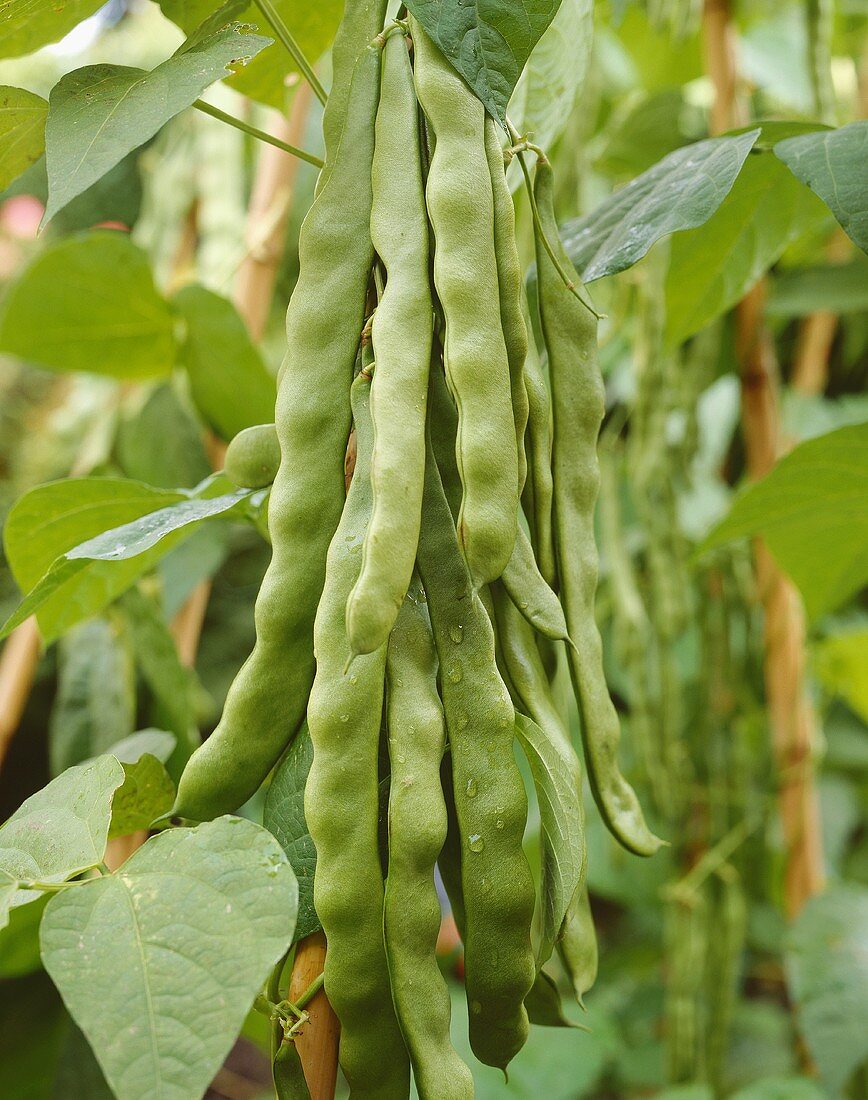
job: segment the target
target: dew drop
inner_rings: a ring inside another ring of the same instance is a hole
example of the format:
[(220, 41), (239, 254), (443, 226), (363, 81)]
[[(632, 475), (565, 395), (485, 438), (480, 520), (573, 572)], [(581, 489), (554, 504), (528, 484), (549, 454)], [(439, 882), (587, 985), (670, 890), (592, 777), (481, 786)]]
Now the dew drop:
[(355, 686), (358, 682), (358, 676), (353, 674), (350, 678), (350, 683)]
[(480, 1015), (482, 1012), (482, 1004), (478, 1001), (474, 1000), (470, 1002), (470, 1011), (475, 1015)]
[(349, 719), (349, 714), (344, 713), (340, 715), (340, 721), (343, 723), (348, 723)]
[(505, 825), (503, 818), (497, 818), (496, 823), (496, 828), (499, 830), (503, 830)]
[(455, 666), (449, 670), (448, 676), (450, 681), (454, 683), (460, 682), (462, 678), (462, 672), (459, 666)]
[(472, 852), (478, 853), (484, 850), (484, 840), (480, 834), (471, 834), (468, 840), (469, 847)]
[(461, 713), (457, 719), (457, 726), (460, 731), (466, 729), (469, 724), (469, 718), (467, 714)]
[(468, 778), (466, 786), (466, 790), (467, 796), (471, 798), (476, 797), (478, 790), (478, 786), (476, 780), (473, 778)]
[(449, 634), (452, 641), (457, 644), (461, 644), (463, 640), (463, 627), (459, 624), (450, 627)]

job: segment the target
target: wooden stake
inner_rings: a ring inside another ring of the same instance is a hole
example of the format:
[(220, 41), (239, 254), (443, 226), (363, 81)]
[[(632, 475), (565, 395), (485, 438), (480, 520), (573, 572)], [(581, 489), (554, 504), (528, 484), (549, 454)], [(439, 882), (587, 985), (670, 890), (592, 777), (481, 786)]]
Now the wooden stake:
[[(812, 759), (815, 719), (805, 685), (805, 625), (800, 597), (788, 579), (781, 573), (764, 542), (755, 541), (755, 565), (759, 594), (763, 605), (765, 653), (764, 672), (767, 705), (780, 784), (779, 807), (786, 848), (784, 907), (790, 919), (824, 886), (821, 828)], [(763, 320), (766, 285), (762, 279), (736, 307), (736, 352), (741, 374), (742, 420), (749, 477), (758, 479), (770, 471), (784, 447), (779, 408), (779, 381), (773, 342)], [(716, 90), (711, 124), (717, 133), (743, 122), (737, 101), (734, 40), (728, 0), (706, 0), (703, 23), (707, 69)]]
[[(296, 1041), (298, 1050), (312, 1100), (333, 1100), (336, 1086), (340, 1027), (338, 1020), (322, 988), (305, 1008), (310, 1017)], [(291, 977), (288, 995), (290, 1001), (296, 1000), (323, 971), (326, 952), (325, 935), (320, 931), (308, 936), (299, 943)]]
[(19, 625), (9, 636), (0, 655), (0, 768), (21, 721), (35, 677), (41, 650), (41, 641), (35, 617), (31, 617)]

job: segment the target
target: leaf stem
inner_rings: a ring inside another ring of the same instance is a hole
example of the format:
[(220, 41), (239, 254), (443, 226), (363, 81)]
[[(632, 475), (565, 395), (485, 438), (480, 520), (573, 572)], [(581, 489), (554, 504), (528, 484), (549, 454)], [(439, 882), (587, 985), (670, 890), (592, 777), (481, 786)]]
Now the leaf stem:
[(256, 5), (270, 25), (278, 39), (290, 54), (310, 85), (314, 93), (322, 104), (326, 103), (327, 95), (308, 60), (276, 9), (270, 0), (255, 0)]
[(297, 1009), (302, 1010), (313, 998), (323, 986), (324, 980), (324, 973), (320, 973), (294, 1003)]
[(192, 106), (204, 113), (218, 120), (228, 124), (257, 139), (272, 145), (318, 168), (322, 168), (323, 162), (320, 158), (313, 154), (284, 142), (273, 136), (232, 115), (225, 112), (201, 99), (197, 99)]

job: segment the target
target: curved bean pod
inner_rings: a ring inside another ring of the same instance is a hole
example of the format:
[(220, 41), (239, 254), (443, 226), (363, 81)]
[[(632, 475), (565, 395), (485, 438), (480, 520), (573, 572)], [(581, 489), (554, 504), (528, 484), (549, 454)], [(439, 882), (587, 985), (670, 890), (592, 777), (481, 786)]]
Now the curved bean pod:
[(360, 544), (371, 512), (370, 463), (372, 440), (369, 405), (370, 380), (361, 373), (352, 385), (352, 405), (357, 436), (356, 466), (343, 514), (328, 551), (325, 585), (316, 615), (314, 634), (317, 669), (306, 712), (314, 753), (305, 791), (305, 817), (318, 854), (313, 890), (315, 905), (328, 941), (325, 968), (325, 990), (341, 1023), (340, 1062), (354, 1097), (407, 1098), (409, 1086), (409, 1062), (392, 1003), (383, 933), (384, 890), (378, 839), (378, 763), (387, 647), (357, 658), (347, 670), (350, 653), (345, 624), (346, 599), (358, 576)]
[[(613, 835), (628, 849), (640, 855), (652, 855), (662, 843), (647, 827), (635, 793), (620, 771), (617, 756), (620, 733), (618, 717), (608, 692), (603, 669), (601, 640), (593, 613), (598, 571), (598, 558), (594, 533), (594, 509), (599, 486), (597, 439), (604, 411), (603, 383), (596, 361), (596, 323), (593, 314), (565, 284), (539, 238), (536, 247), (540, 321), (548, 354), (553, 406), (553, 475), (556, 555), (561, 598), (573, 647), (568, 648), (571, 675), (581, 718), (583, 744), (591, 787), (602, 815)], [(544, 232), (557, 252), (560, 262), (578, 287), (580, 282), (560, 242), (553, 206), (551, 166), (540, 157), (534, 179), (534, 193)]]
[(513, 552), (501, 578), (503, 584), (516, 607), (534, 629), (546, 637), (570, 643), (565, 616), (558, 597), (543, 578), (538, 568), (530, 541), (524, 531), (519, 526)]
[(409, 1050), (418, 1091), (423, 1100), (473, 1100), (472, 1074), (450, 1043), (450, 996), (434, 954), (442, 916), (434, 879), (434, 865), (446, 839), (447, 812), (440, 780), (440, 767), (446, 740), (445, 720), (436, 682), (437, 660), (423, 594), (414, 584), (408, 593), (389, 640), (387, 662), (389, 750), (391, 773), (388, 821), (389, 839), (389, 865), (385, 890), (384, 933), (393, 997), (402, 1031)]
[(556, 588), (556, 570), (552, 524), (553, 483), (552, 478), (552, 417), (549, 393), (535, 348), (531, 340), (523, 371), (529, 409), (526, 436), (527, 477), (522, 498), (525, 511), (530, 524), (535, 554), (541, 575), (551, 587)]
[(460, 834), (465, 930), (466, 989), (472, 1050), (481, 1061), (504, 1068), (528, 1038), (528, 1021), (523, 1001), (535, 977), (530, 931), (534, 905), (533, 879), (521, 844), (528, 810), (525, 789), (513, 753), (515, 715), (495, 662), (493, 629), (460, 552), (455, 529), (432, 452), (429, 445), (418, 562), (427, 597), (441, 672), (441, 689), (451, 749), (454, 794)]
[(458, 523), (459, 543), (477, 588), (500, 575), (510, 556), (515, 538), (518, 493), (518, 458), (510, 396), (509, 365), (500, 314), (497, 262), (495, 254), (492, 184), (484, 147), (484, 107), (415, 20), (411, 20), (415, 52), (415, 78), (418, 98), (436, 138), (426, 189), (427, 208), (435, 240), (434, 281), (446, 320), (444, 358), (448, 383), (456, 402), (459, 417), (456, 453), (463, 494)]
[(371, 235), (375, 249), (387, 270), (387, 281), (372, 323), (372, 345), (377, 366), (370, 393), (375, 437), (372, 463), (373, 511), (363, 546), (361, 572), (347, 604), (347, 630), (354, 653), (369, 653), (385, 642), (401, 608), (414, 567), (420, 525), (425, 456), (425, 425), (433, 319), (428, 266), (428, 225), (422, 177), (418, 116), (411, 64), (403, 35), (391, 34), (385, 45), (372, 172), (373, 196)]
[(312, 644), (313, 621), (324, 578), (326, 550), (337, 525), (345, 497), (343, 463), (350, 426), (349, 388), (364, 316), (365, 297), (373, 255), (369, 226), (371, 203), (370, 173), (379, 87), (380, 49), (366, 48), (357, 65), (341, 145), (330, 176), (305, 218), (299, 242), (300, 274), (287, 311), (288, 350), (279, 383), (276, 416), (282, 458), (269, 501), (269, 526), (274, 551), (255, 604), (256, 645), (230, 687), (219, 726), (189, 760), (179, 783), (174, 814), (203, 821), (236, 809), (256, 791), (302, 722), (314, 669)]

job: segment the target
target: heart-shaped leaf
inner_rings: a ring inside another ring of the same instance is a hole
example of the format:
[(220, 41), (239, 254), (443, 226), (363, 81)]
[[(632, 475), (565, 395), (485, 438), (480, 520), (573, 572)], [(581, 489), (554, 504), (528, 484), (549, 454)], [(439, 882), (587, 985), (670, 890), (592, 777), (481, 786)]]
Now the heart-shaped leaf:
[(191, 106), (206, 88), (264, 49), (273, 40), (261, 36), (241, 33), (241, 26), (233, 24), (179, 51), (152, 71), (113, 65), (93, 65), (67, 73), (51, 91), (45, 135), (49, 193), (44, 222), (116, 165), (124, 156), (154, 136), (174, 115)]
[(41, 928), (42, 959), (74, 1019), (86, 1035), (118, 1100), (190, 1100), (203, 1094), (235, 1040), (253, 1000), (271, 968), (290, 945), (295, 922), (298, 889), (293, 872), (276, 840), (264, 829), (242, 818), (224, 817), (193, 829), (172, 829), (148, 840), (115, 874), (96, 879), (56, 896), (47, 906)]
[[(0, 829), (0, 872), (4, 872), (3, 894), (8, 895), (8, 879), (18, 882), (61, 882), (97, 865), (103, 860), (110, 822), (112, 794), (123, 783), (123, 768), (112, 756), (103, 756), (94, 761), (71, 768), (26, 800)], [(39, 896), (37, 892), (21, 890), (11, 900), (12, 905), (22, 904)]]
[(515, 88), (525, 63), (557, 11), (561, 0), (410, 0), (407, 7), (494, 118), (505, 121), (507, 105)]
[(44, 45), (57, 41), (77, 24), (97, 11), (103, 4), (103, 0), (67, 0), (61, 5), (55, 0), (7, 0), (0, 7), (0, 57), (18, 57), (32, 52)]

